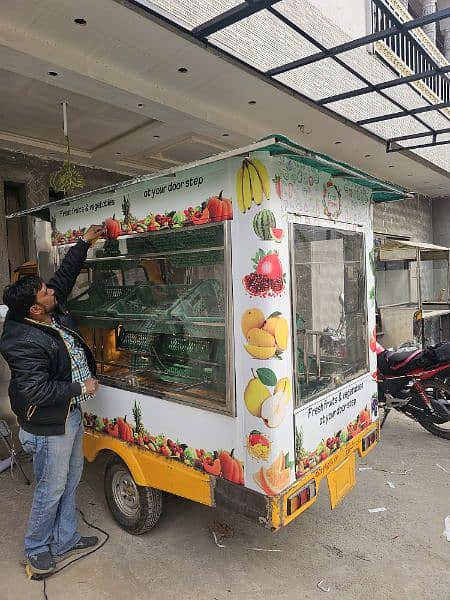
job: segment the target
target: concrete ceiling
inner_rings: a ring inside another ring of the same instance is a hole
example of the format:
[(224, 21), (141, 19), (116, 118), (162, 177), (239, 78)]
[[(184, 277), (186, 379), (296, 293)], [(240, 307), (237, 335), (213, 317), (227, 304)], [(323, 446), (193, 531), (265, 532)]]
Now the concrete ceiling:
[[(281, 133), (302, 144), (351, 164), (369, 173), (426, 195), (441, 196), (450, 194), (449, 174), (411, 153), (386, 154), (381, 141), (271, 85), (244, 69), (157, 23), (111, 0), (78, 0), (76, 4), (68, 0), (16, 0), (10, 3), (2, 3), (0, 26), (0, 147), (63, 159), (65, 151), (60, 103), (65, 99), (69, 105), (69, 128), (74, 159), (81, 164), (100, 167), (131, 175), (143, 174), (240, 146), (272, 133)], [(76, 25), (74, 18), (86, 18), (87, 25)], [(180, 68), (189, 70), (180, 74)]]

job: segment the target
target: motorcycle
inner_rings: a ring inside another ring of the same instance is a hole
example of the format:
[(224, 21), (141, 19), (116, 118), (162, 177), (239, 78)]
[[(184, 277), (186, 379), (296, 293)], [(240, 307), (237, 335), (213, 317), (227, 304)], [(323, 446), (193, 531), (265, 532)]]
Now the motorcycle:
[(423, 350), (414, 346), (401, 347), (395, 350), (385, 350), (377, 341), (374, 345), (377, 356), (377, 371), (375, 375), (378, 383), (378, 403), (380, 408), (384, 413), (381, 423), (382, 428), (391, 410), (395, 410), (402, 413), (416, 421), (429, 432), (439, 437), (450, 440), (450, 342), (431, 346)]

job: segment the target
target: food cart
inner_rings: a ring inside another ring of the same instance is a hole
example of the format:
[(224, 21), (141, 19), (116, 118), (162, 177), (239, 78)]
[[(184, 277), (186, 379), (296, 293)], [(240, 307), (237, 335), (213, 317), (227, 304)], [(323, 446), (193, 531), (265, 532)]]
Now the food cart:
[(450, 340), (450, 248), (436, 245), (406, 240), (398, 240), (392, 239), (376, 247), (375, 252), (378, 267), (376, 273), (376, 295), (380, 321), (379, 341), (386, 347), (393, 347), (410, 342), (417, 343), (424, 347)]
[(112, 514), (122, 527), (135, 535), (151, 529), (162, 511), (162, 490), (211, 506), (224, 506), (274, 530), (292, 521), (315, 502), (324, 478), (328, 483), (332, 509), (355, 485), (356, 455), (364, 456), (378, 444), (379, 432), (376, 384), (370, 375), (376, 368), (373, 333), (375, 327), (374, 276), (370, 261), (373, 239), (371, 216), (372, 201), (403, 197), (403, 191), (278, 136), (154, 176), (144, 177), (26, 211), (37, 216), (38, 260), (43, 273), (56, 268), (68, 249), (92, 222), (105, 223), (107, 236), (91, 247), (84, 267), (68, 304), (95, 355), (100, 383), (98, 394), (84, 405), (85, 455), (89, 462), (106, 452), (110, 457), (105, 474), (105, 495)]

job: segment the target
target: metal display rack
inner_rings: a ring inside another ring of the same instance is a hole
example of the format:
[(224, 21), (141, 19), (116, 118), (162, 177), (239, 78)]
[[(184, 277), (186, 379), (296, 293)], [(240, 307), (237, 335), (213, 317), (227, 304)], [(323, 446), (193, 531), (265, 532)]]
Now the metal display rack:
[[(219, 393), (224, 391), (226, 370), (225, 357), (225, 297), (224, 282), (210, 277), (191, 281), (191, 268), (224, 263), (224, 246), (223, 223), (175, 231), (169, 230), (144, 234), (126, 240), (127, 251), (108, 255), (101, 245), (87, 260), (86, 267), (96, 277), (90, 279), (91, 285), (69, 301), (70, 312), (86, 327), (97, 328), (96, 345), (100, 360), (100, 371), (111, 380), (116, 373), (121, 380), (125, 370), (135, 382), (140, 377), (153, 381), (173, 386), (178, 391), (197, 386), (209, 386)], [(145, 261), (156, 261), (163, 266), (162, 272), (184, 273), (186, 283), (142, 281), (133, 285), (111, 285), (107, 277), (102, 281), (102, 266), (106, 272), (125, 273), (131, 264), (145, 273)], [(114, 330), (109, 336), (106, 342), (106, 330)]]

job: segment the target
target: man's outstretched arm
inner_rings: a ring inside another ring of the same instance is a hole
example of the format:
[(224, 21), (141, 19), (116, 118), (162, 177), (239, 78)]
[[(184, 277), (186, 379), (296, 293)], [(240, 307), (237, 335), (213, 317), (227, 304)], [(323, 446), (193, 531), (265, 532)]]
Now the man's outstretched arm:
[(59, 268), (47, 284), (47, 287), (54, 289), (58, 303), (63, 304), (66, 300), (72, 289), (83, 265), (86, 259), (87, 252), (92, 241), (98, 238), (103, 233), (103, 227), (99, 225), (91, 225), (82, 238), (68, 251)]

